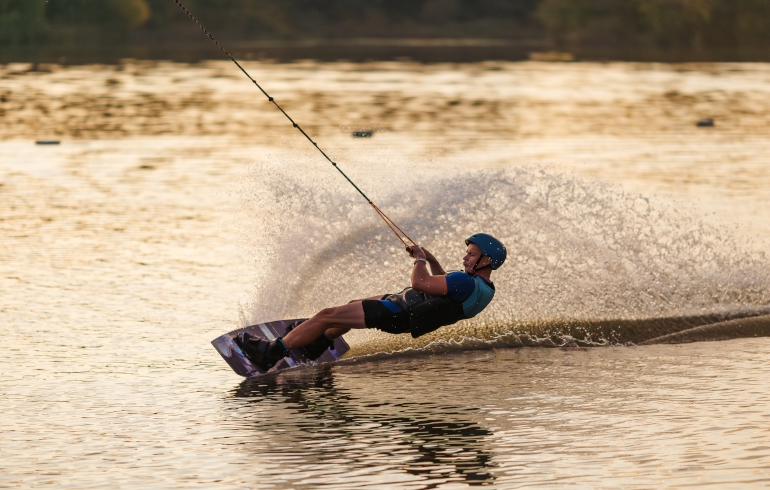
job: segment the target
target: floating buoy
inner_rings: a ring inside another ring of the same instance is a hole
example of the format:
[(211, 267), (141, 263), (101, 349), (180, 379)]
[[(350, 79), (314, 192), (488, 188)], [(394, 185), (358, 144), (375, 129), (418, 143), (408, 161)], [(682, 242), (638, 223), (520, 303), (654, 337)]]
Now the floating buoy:
[(59, 145), (61, 141), (57, 140), (38, 140), (37, 142), (36, 140), (36, 145)]
[(705, 118), (697, 121), (696, 126), (699, 127), (714, 127), (714, 120), (711, 118)]
[(354, 137), (359, 138), (363, 138), (372, 137), (374, 132), (373, 130), (358, 130), (360, 131), (355, 131), (352, 133)]

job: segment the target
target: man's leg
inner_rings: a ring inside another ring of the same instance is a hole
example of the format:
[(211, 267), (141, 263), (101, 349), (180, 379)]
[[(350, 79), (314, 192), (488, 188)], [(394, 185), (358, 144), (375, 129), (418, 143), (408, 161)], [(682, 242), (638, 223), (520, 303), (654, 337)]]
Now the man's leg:
[(325, 331), (325, 335), (330, 339), (335, 339), (345, 334), (351, 330), (351, 328), (331, 328)]
[[(325, 330), (325, 335), (330, 339), (335, 339), (345, 334), (351, 330), (351, 327), (341, 327), (333, 328), (335, 327)], [(355, 300), (350, 301), (349, 304), (358, 302), (359, 303), (365, 300), (380, 300), (384, 295), (378, 295), (367, 298)]]
[(331, 328), (327, 336), (331, 338), (337, 337), (353, 328), (366, 328), (362, 303), (359, 301), (336, 307), (323, 309), (311, 318), (298, 326), (286, 335), (282, 340), (283, 344), (290, 350), (306, 346), (311, 343)]

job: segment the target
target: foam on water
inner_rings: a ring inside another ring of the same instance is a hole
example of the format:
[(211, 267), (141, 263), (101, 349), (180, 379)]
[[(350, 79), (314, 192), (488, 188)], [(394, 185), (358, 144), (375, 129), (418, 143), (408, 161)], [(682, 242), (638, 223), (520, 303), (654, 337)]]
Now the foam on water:
[[(391, 163), (348, 165), (349, 175), (412, 237), (433, 252), (447, 270), (460, 269), (465, 237), (480, 231), (496, 235), (508, 246), (508, 262), (492, 276), (498, 295), (481, 315), (417, 340), (370, 331), (348, 333), (354, 355), (429, 346), (439, 349), (499, 345), (592, 345), (623, 342), (639, 342), (705, 324), (770, 313), (770, 273), (766, 255), (722, 227), (707, 222), (692, 206), (626, 192), (615, 186), (533, 166), (497, 170), (419, 169)], [(285, 156), (255, 164), (241, 191), (247, 213), (245, 237), (257, 271), (254, 302), (243, 310), (243, 323), (311, 315), (321, 308), (379, 294), (398, 291), (409, 284), (411, 261), (385, 225), (345, 181), (331, 169), (311, 167)]]

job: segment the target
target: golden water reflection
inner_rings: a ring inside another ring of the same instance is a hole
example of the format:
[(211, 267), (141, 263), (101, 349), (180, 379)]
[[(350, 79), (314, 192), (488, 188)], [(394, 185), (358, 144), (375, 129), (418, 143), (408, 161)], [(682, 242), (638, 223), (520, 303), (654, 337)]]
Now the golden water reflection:
[[(285, 448), (302, 448), (302, 458), (291, 470), (305, 473), (330, 473), (333, 466), (344, 466), (361, 481), (361, 477), (380, 479), (402, 472), (416, 480), (429, 481), (433, 485), (459, 480), (470, 485), (490, 484), (495, 480), (490, 471), (493, 455), (486, 450), (491, 433), (477, 422), (478, 409), (433, 403), (428, 401), (395, 403), (385, 401), (368, 403), (357, 398), (357, 390), (337, 386), (332, 369), (327, 367), (296, 377), (287, 376), (263, 380), (255, 379), (243, 381), (234, 395), (256, 404), (277, 404), (276, 410), (282, 415), (250, 422), (264, 443), (255, 450), (270, 460), (284, 460)], [(315, 484), (329, 487), (341, 483), (348, 487), (353, 482), (342, 479), (316, 479)], [(291, 478), (302, 478), (303, 483), (312, 484), (302, 473)], [(239, 414), (248, 413), (248, 406), (239, 405)]]
[[(189, 64), (128, 61), (118, 66), (0, 66), (0, 434), (0, 486), (85, 488), (94, 486), (184, 488), (393, 486), (429, 488), (486, 484), (502, 488), (575, 486), (617, 488), (679, 487), (695, 483), (751, 488), (770, 484), (768, 340), (760, 339), (668, 346), (552, 350), (528, 348), (346, 361), (326, 370), (302, 371), (240, 384), (208, 342), (240, 322), (239, 313), (266, 276), (285, 273), (280, 267), (256, 270), (251, 259), (266, 248), (251, 235), (270, 217), (244, 220), (239, 204), (250, 199), (247, 168), (264, 160), (314, 178), (325, 164), (228, 62)], [(376, 197), (386, 196), (415, 167), (439, 174), (450, 168), (557, 167), (591, 181), (598, 178), (694, 211), (747, 246), (762, 250), (770, 229), (770, 139), (770, 64), (710, 64), (706, 65), (498, 63), (421, 65), (410, 63), (306, 63), (285, 64), (247, 63), (247, 68), (351, 175)], [(395, 262), (368, 263), (355, 287), (380, 291), (366, 280), (378, 273), (396, 283)], [(715, 128), (696, 128), (696, 120), (713, 116)], [(61, 146), (35, 146), (35, 139), (61, 139)], [(358, 129), (374, 129), (373, 138), (352, 138)], [(506, 291), (509, 302), (516, 305), (519, 291)], [(351, 300), (347, 293), (330, 298), (336, 302)], [(556, 282), (542, 296), (559, 292)], [(685, 263), (697, 269), (697, 254)], [(535, 236), (529, 246), (544, 248)]]

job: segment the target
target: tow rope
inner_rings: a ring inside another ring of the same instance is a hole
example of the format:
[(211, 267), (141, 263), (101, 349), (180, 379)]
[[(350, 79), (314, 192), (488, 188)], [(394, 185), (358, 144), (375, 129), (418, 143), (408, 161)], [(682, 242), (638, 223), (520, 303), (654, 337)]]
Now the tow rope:
[(385, 222), (397, 237), (404, 245), (409, 252), (410, 248), (405, 239), (409, 241), (413, 245), (418, 245), (406, 233), (364, 194), (361, 190), (318, 145), (280, 106), (258, 83), (238, 62), (190, 12), (179, 0), (173, 0), (224, 53), (251, 81), (265, 96), (292, 124), (294, 128), (298, 129), (313, 146), (322, 154), (324, 158), (334, 166), (339, 172), (358, 192), (378, 214)]

